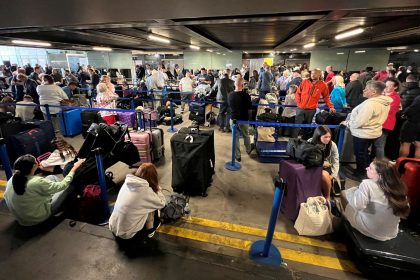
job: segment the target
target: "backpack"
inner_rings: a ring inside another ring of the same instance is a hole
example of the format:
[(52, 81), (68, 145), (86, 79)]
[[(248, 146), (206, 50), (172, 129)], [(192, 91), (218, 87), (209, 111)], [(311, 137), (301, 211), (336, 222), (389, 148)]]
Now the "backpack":
[(171, 195), (169, 203), (161, 210), (161, 216), (160, 218), (162, 219), (163, 223), (167, 223), (174, 222), (179, 219), (186, 214), (190, 213), (188, 206), (189, 197), (186, 196), (181, 194), (174, 194), (172, 195)]
[(316, 167), (323, 166), (324, 158), (324, 147), (321, 145), (311, 143), (300, 139), (294, 138), (290, 138), (287, 145), (286, 150), (286, 154), (290, 156), (300, 163), (307, 167)]
[(322, 111), (315, 115), (315, 120), (317, 124), (326, 124), (337, 125), (346, 120), (348, 114), (347, 113), (343, 113), (337, 112), (333, 113), (328, 111)]
[(103, 205), (101, 198), (101, 189), (99, 185), (87, 185), (84, 189), (82, 199), (81, 197), (79, 213), (80, 217), (80, 221), (81, 221), (93, 224), (99, 224), (104, 222), (108, 218)]

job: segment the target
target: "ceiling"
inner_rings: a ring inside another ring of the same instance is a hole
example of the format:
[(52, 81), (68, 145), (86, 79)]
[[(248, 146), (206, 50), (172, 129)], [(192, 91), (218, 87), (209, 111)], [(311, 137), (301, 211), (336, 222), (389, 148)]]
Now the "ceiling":
[[(151, 12), (134, 20), (129, 13), (124, 22), (124, 15), (107, 14), (112, 7), (90, 11), (101, 19), (90, 20), (84, 15), (83, 8), (77, 9), (78, 13), (83, 13), (77, 22), (77, 17), (68, 18), (63, 8), (58, 12), (43, 20), (42, 13), (31, 22), (16, 19), (19, 15), (0, 24), (0, 45), (10, 45), (12, 39), (24, 39), (50, 42), (53, 48), (81, 50), (89, 50), (94, 46), (103, 46), (115, 49), (151, 52), (180, 52), (190, 49), (190, 45), (198, 46), (203, 50), (222, 52), (237, 50), (251, 52), (306, 52), (312, 49), (341, 48), (390, 48), (407, 47), (408, 50), (420, 48), (420, 6), (418, 1), (408, 1), (410, 3), (417, 2), (418, 6), (375, 8), (375, 3), (383, 3), (382, 7), (387, 7), (388, 0), (370, 2), (369, 7), (361, 8), (357, 6), (349, 7), (348, 1), (335, 1), (335, 6), (320, 5), (317, 9), (305, 7), (293, 7), (280, 12), (278, 7), (270, 10), (279, 13), (268, 13), (256, 7), (254, 15), (251, 10), (241, 6), (241, 9), (211, 10), (207, 13), (203, 12), (197, 16), (192, 16), (192, 11), (178, 12), (171, 17), (166, 10)], [(364, 28), (364, 32), (356, 36), (338, 41), (333, 37), (339, 33), (361, 27)], [(169, 44), (153, 41), (148, 38), (150, 34), (169, 39)], [(303, 44), (316, 43), (311, 49), (304, 49)], [(17, 9), (11, 12), (24, 13), (25, 9)], [(285, 1), (270, 1), (274, 5)], [(356, 4), (361, 1), (353, 0)], [(408, 3), (400, 0), (399, 3)]]

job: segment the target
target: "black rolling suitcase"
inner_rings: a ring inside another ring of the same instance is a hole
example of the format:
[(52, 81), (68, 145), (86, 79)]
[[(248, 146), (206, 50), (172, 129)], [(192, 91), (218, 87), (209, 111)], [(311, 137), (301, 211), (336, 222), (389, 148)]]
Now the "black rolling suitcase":
[(206, 104), (197, 102), (191, 102), (189, 108), (190, 112), (189, 116), (189, 120), (195, 121), (196, 123), (200, 124), (204, 124), (205, 122), (205, 108)]
[(361, 271), (371, 277), (378, 279), (395, 279), (395, 276), (405, 279), (420, 279), (420, 238), (412, 235), (409, 231), (400, 230), (397, 237), (391, 240), (385, 241), (380, 241), (367, 237), (360, 233), (351, 226), (349, 222), (344, 221), (344, 227), (348, 237), (348, 251), (350, 255), (354, 257), (356, 264)]
[(207, 189), (211, 183), (212, 171), (212, 163), (209, 145), (210, 137), (208, 136), (193, 133), (189, 134), (177, 133), (171, 137), (172, 163), (172, 185), (174, 192), (183, 193), (191, 196), (196, 195), (207, 196)]
[(53, 150), (51, 143), (54, 137), (52, 137), (48, 132), (43, 130), (40, 128), (34, 128), (27, 131), (21, 132), (17, 134), (12, 137), (14, 151), (17, 157), (27, 154), (30, 154), (37, 157), (48, 152), (52, 152)]
[(104, 120), (100, 117), (99, 112), (100, 111), (94, 110), (83, 110), (81, 111), (82, 129), (82, 134), (83, 138), (86, 138), (88, 129), (89, 129), (93, 122), (94, 123), (104, 123)]

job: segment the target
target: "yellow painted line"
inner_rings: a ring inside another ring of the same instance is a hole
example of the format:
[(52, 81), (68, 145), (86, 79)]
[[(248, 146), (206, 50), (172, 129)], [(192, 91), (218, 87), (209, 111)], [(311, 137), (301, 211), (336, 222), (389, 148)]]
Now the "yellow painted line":
[(4, 197), (4, 191), (2, 190), (0, 190), (0, 199), (3, 199)]
[[(248, 240), (244, 240), (215, 234), (206, 233), (185, 228), (183, 228), (167, 225), (162, 225), (157, 232), (179, 237), (213, 244), (228, 247), (245, 251), (249, 251), (252, 242)], [(308, 264), (326, 268), (350, 272), (355, 273), (359, 273), (351, 261), (327, 256), (318, 255), (310, 253), (283, 248), (279, 248), (282, 256), (285, 260)]]
[[(187, 223), (221, 229), (229, 231), (264, 237), (266, 236), (266, 230), (257, 228), (224, 222), (195, 217), (192, 217), (183, 219)], [(300, 244), (335, 250), (338, 251), (347, 252), (346, 247), (344, 244), (316, 239), (297, 235), (280, 232), (275, 231), (273, 238), (277, 240)]]
[(8, 182), (4, 180), (0, 180), (0, 187), (5, 187), (7, 183)]

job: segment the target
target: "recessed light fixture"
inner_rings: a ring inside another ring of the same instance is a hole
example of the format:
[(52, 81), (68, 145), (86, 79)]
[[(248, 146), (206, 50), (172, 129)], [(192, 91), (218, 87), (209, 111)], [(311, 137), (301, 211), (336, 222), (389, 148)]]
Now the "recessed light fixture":
[(419, 52), (419, 50), (418, 49), (414, 49), (414, 52)]
[(346, 38), (360, 34), (364, 32), (364, 29), (362, 28), (358, 28), (356, 29), (339, 34), (335, 36), (335, 39), (338, 40)]
[(281, 53), (285, 54), (287, 52), (284, 51)]
[(228, 50), (228, 52), (232, 53), (234, 51)]
[(205, 50), (208, 52), (213, 52), (213, 50), (209, 49)]
[(248, 54), (250, 54), (246, 51), (245, 51), (242, 53)]
[(27, 45), (36, 46), (42, 46), (47, 47), (51, 46), (51, 44), (46, 42), (29, 41), (23, 40), (12, 40), (12, 43), (15, 44)]
[(219, 55), (222, 53), (218, 52), (216, 53)]
[(302, 47), (306, 48), (310, 48), (315, 46), (315, 43), (309, 43), (307, 44), (306, 44)]
[(289, 50), (292, 52), (298, 50), (295, 48)]
[(148, 35), (148, 39), (155, 41), (164, 43), (169, 44), (170, 42), (170, 40), (160, 37), (153, 35)]
[(337, 55), (344, 55), (344, 53), (342, 52), (338, 52)]
[(224, 56), (227, 54), (223, 53)]
[(188, 46), (192, 49), (196, 50), (200, 50), (200, 47), (193, 45)]
[(108, 47), (93, 47), (92, 49), (96, 51), (112, 51), (112, 49)]
[(353, 52), (355, 53), (364, 53), (367, 51), (363, 50), (359, 50), (357, 51)]

